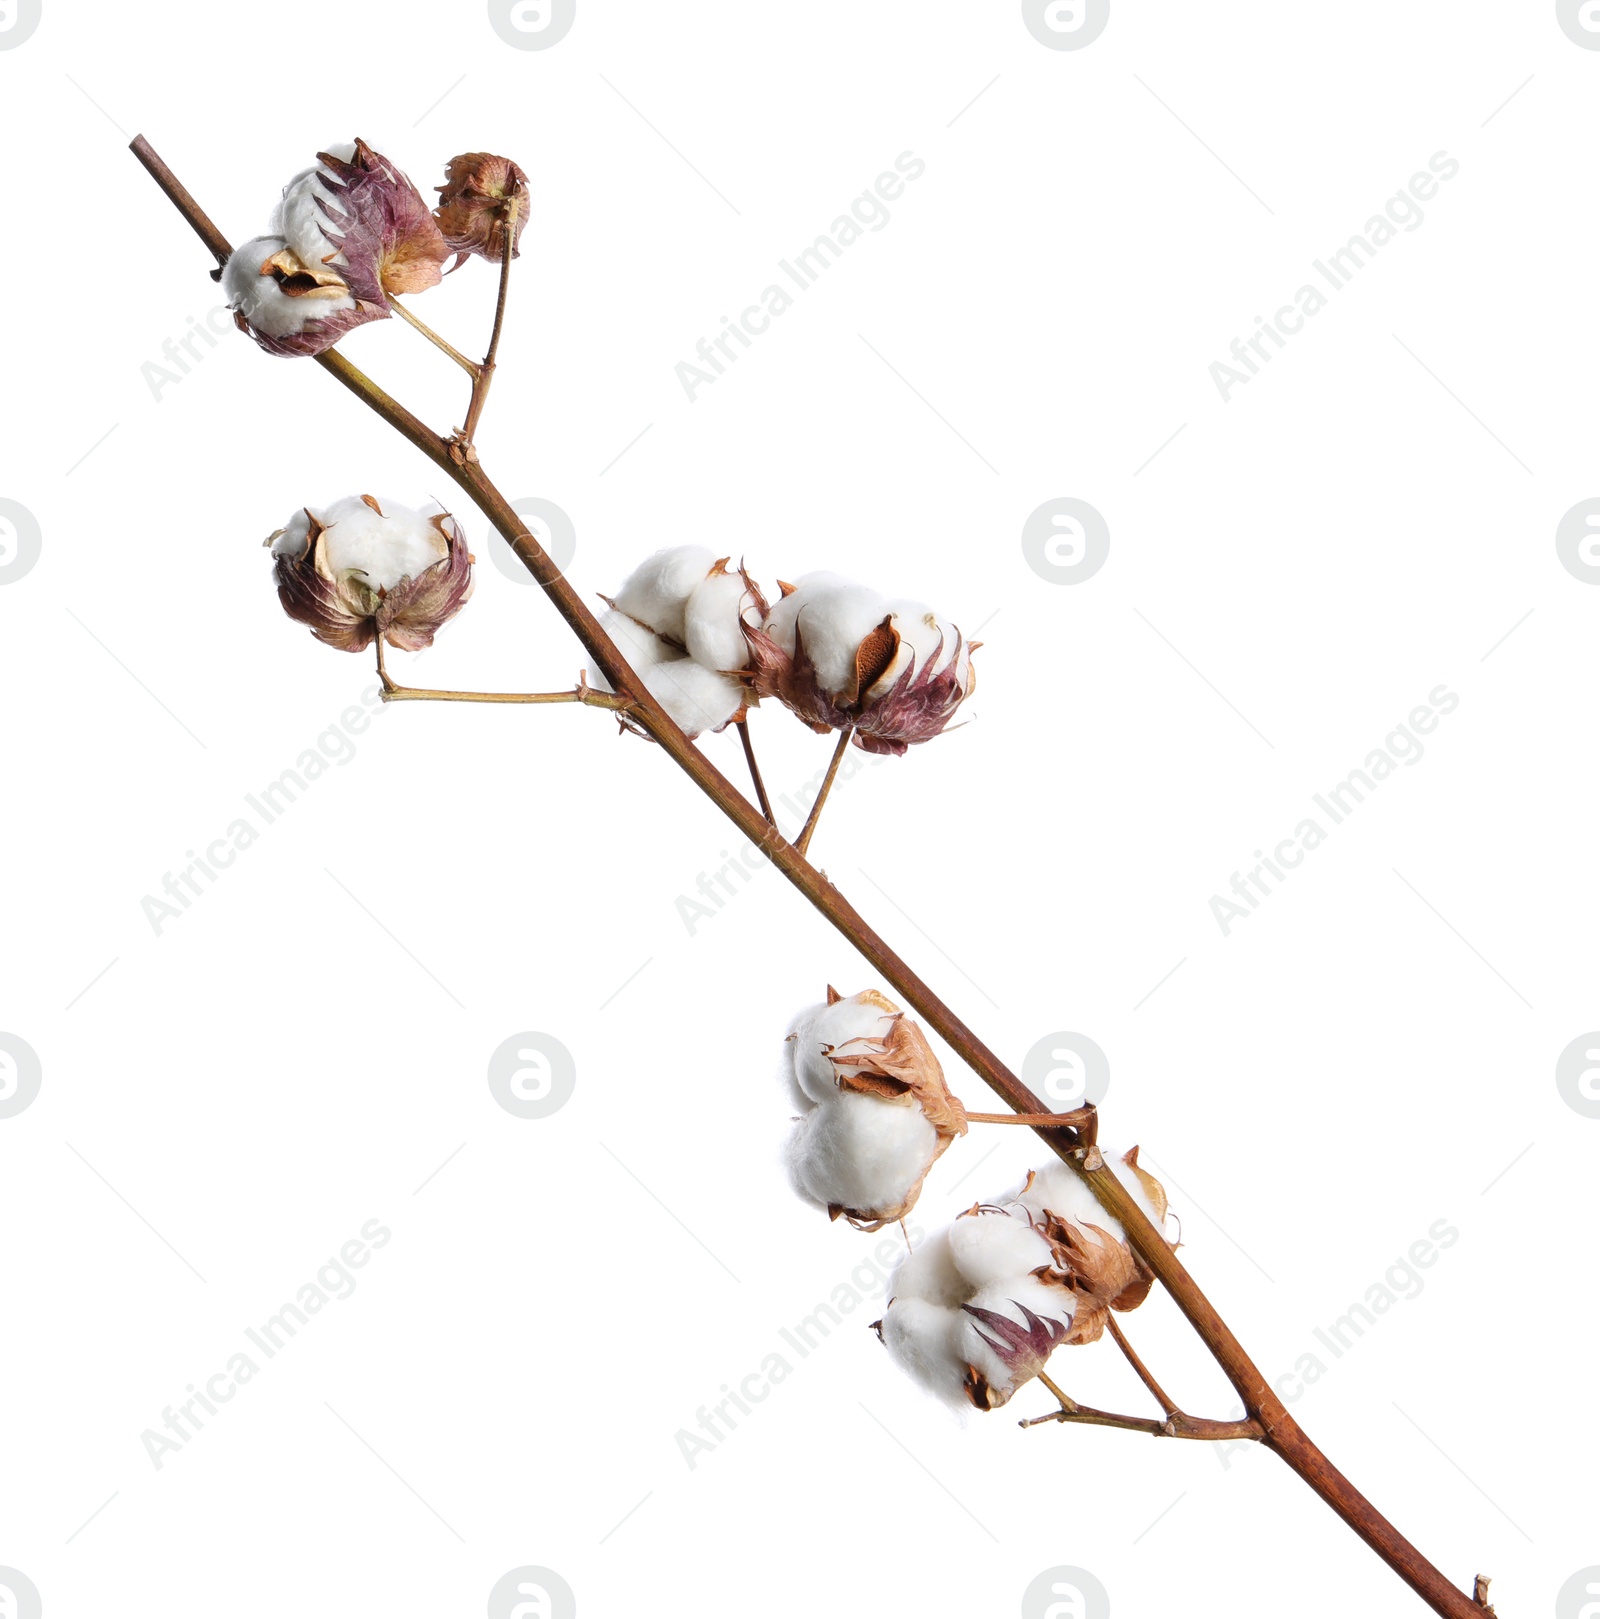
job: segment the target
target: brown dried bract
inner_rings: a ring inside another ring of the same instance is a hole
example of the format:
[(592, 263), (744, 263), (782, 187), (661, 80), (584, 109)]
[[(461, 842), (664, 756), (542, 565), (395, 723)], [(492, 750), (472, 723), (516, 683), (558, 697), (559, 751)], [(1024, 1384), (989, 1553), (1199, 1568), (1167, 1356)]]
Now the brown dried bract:
[(496, 263), (503, 261), (507, 221), (513, 221), (512, 258), (520, 257), (520, 241), (530, 216), (530, 190), (526, 174), (512, 160), (489, 153), (467, 153), (452, 158), (448, 164), (446, 184), (437, 188), (442, 197), (434, 212), (440, 231), (452, 251), (458, 255), (455, 269), (472, 254)]

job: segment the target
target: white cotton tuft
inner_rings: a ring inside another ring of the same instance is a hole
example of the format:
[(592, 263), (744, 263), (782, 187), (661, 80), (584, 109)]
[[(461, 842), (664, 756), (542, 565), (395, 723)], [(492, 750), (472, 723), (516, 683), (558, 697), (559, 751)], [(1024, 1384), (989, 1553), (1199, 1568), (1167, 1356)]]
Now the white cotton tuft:
[(869, 699), (884, 696), (909, 670), (914, 677), (938, 673), (950, 667), (956, 656), (958, 644), (962, 644), (962, 657), (966, 654), (957, 627), (951, 622), (940, 617), (927, 604), (912, 600), (900, 600), (887, 603), (893, 627), (900, 639), (894, 658), (866, 695)]
[(322, 183), (323, 168), (309, 168), (301, 175), (296, 175), (283, 192), (283, 198), (272, 212), (272, 230), (286, 241), (296, 258), (309, 269), (346, 264), (345, 254), (328, 236), (334, 225), (320, 205), (326, 203), (338, 209), (338, 195)]
[(269, 337), (282, 339), (299, 335), (310, 322), (356, 308), (355, 299), (347, 294), (335, 297), (294, 297), (285, 293), (272, 273), (261, 274), (261, 266), (288, 245), (281, 236), (257, 237), (235, 250), (225, 269), (222, 282), (230, 307), (240, 313), (254, 330)]
[(660, 661), (647, 671), (641, 671), (650, 692), (674, 721), (691, 739), (706, 731), (719, 731), (746, 709), (748, 699), (745, 689), (740, 683), (685, 656), (675, 656)]
[(704, 576), (691, 592), (684, 608), (684, 641), (690, 656), (700, 665), (718, 672), (745, 669), (751, 656), (742, 626), (759, 626), (759, 616), (755, 598), (740, 573), (723, 571)]
[[(898, 1364), (948, 1403), (986, 1410), (1003, 1404), (1042, 1368), (1051, 1350), (1069, 1335), (1078, 1300), (1068, 1287), (1042, 1280), (1035, 1272), (1051, 1268), (1053, 1257), (1049, 1243), (1023, 1219), (1000, 1210), (982, 1209), (967, 1214), (926, 1240), (896, 1271), (889, 1282), (890, 1301), (881, 1324), (883, 1341)], [(1004, 1328), (972, 1311), (984, 1312), (1005, 1322)]]
[(311, 517), (307, 510), (302, 508), (291, 517), (286, 525), (268, 540), (272, 556), (298, 559), (304, 552), (308, 542)]
[(646, 559), (630, 575), (616, 595), (613, 605), (681, 647), (685, 636), (684, 609), (692, 592), (710, 573), (717, 559), (710, 550), (701, 546), (687, 545), (659, 550)]
[(871, 991), (808, 1007), (791, 1022), (788, 1039), (796, 1081), (803, 1093), (814, 1103), (824, 1103), (838, 1094), (837, 1076), (828, 1050), (849, 1046), (852, 1041), (884, 1039), (893, 1025), (895, 1012)]
[[(600, 626), (616, 644), (631, 668), (642, 677), (646, 687), (681, 729), (692, 738), (707, 730), (720, 730), (745, 708), (747, 696), (741, 683), (699, 665), (658, 634), (618, 607), (600, 616)], [(587, 673), (590, 685), (601, 692), (614, 689), (603, 674), (592, 662)]]
[[(1035, 1223), (1043, 1221), (1046, 1211), (1082, 1226), (1096, 1225), (1119, 1241), (1127, 1240), (1124, 1225), (1103, 1208), (1086, 1182), (1059, 1159), (1050, 1158), (1023, 1183), (997, 1202), (1010, 1209), (1022, 1209)], [(1165, 1233), (1166, 1211), (1153, 1200), (1149, 1189), (1125, 1160), (1127, 1155), (1102, 1147), (1101, 1152), (1107, 1166), (1130, 1193), (1157, 1229)]]
[(797, 1113), (784, 1153), (792, 1183), (799, 1196), (867, 1231), (904, 1218), (916, 1202), (929, 1169), (951, 1140), (967, 1131), (964, 1109), (950, 1094), (937, 1059), (918, 1025), (874, 989), (844, 999), (830, 988), (828, 1000), (798, 1013), (785, 1040), (785, 1075)]
[[(610, 609), (599, 617), (599, 626), (616, 645), (631, 668), (647, 679), (652, 668), (674, 654), (673, 650), (652, 631), (618, 609)], [(591, 662), (587, 670), (587, 682), (596, 691), (611, 692), (614, 688), (598, 666)]]
[[(437, 505), (418, 511), (390, 499), (373, 497), (377, 510), (361, 495), (342, 498), (320, 511), (298, 510), (270, 542), (273, 557), (299, 558), (305, 551), (313, 517), (326, 533), (324, 557), (334, 575), (359, 573), (376, 589), (391, 590), (405, 577), (416, 577), (448, 555), (448, 545), (432, 518), (443, 513)], [(452, 529), (459, 535), (459, 527), (449, 518)]]
[(940, 1146), (938, 1132), (919, 1107), (857, 1092), (837, 1091), (828, 1102), (812, 1106), (795, 1121), (784, 1151), (792, 1185), (800, 1197), (824, 1209), (877, 1212), (900, 1207), (920, 1184)]
[(817, 682), (825, 692), (855, 694), (857, 653), (862, 643), (888, 616), (888, 603), (878, 592), (861, 585), (850, 584), (824, 587), (809, 591), (797, 619), (798, 636), (815, 670)]
[(766, 632), (786, 654), (793, 655), (795, 648), (795, 628), (797, 616), (808, 601), (821, 592), (834, 588), (851, 586), (853, 582), (842, 575), (820, 569), (802, 576), (794, 585), (793, 589), (772, 607), (765, 626)]
[(385, 591), (391, 590), (405, 578), (415, 578), (450, 554), (448, 545), (437, 525), (419, 511), (386, 498), (351, 496), (337, 501), (316, 515), (325, 528), (324, 554), (328, 567), (336, 575), (361, 573), (371, 587)]

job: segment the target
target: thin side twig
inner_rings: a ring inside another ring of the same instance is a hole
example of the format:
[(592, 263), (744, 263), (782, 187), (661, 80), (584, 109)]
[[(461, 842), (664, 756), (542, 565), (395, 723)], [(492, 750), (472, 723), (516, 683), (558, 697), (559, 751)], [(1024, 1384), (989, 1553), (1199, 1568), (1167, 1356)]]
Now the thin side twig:
[(506, 216), (503, 225), (501, 269), (495, 315), (489, 344), (484, 361), (476, 368), (475, 379), (465, 424), (461, 436), (467, 446), (472, 446), (496, 370), (497, 357), (506, 311), (519, 205), (518, 199), (513, 196), (506, 202)]
[(457, 349), (409, 310), (397, 296), (391, 294), (388, 300), (390, 308), (472, 376), (476, 385), (480, 374), (480, 367)]
[(1223, 1421), (1187, 1417), (1181, 1413), (1163, 1420), (1128, 1416), (1078, 1404), (1041, 1372), (1038, 1379), (1058, 1400), (1061, 1409), (1038, 1417), (1020, 1420), (1019, 1427), (1028, 1428), (1054, 1423), (1072, 1423), (1120, 1429), (1153, 1436), (1211, 1442), (1240, 1440), (1260, 1441), (1264, 1436), (1261, 1426), (1251, 1419)]
[(752, 781), (762, 814), (769, 824), (776, 827), (776, 821), (757, 761), (747, 719), (740, 719), (737, 725)]
[(847, 748), (854, 733), (854, 727), (850, 726), (842, 730), (826, 775), (804, 827), (794, 846), (795, 850), (802, 856), (806, 854), (824, 806), (839, 770)]

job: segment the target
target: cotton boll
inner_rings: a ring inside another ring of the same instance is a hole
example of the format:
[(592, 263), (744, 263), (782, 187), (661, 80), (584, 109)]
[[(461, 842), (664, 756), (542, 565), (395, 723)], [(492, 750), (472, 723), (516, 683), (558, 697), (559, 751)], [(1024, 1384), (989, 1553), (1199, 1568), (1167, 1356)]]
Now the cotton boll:
[(819, 570), (802, 576), (772, 609), (765, 624), (766, 631), (785, 653), (792, 656), (795, 650), (795, 626), (797, 617), (804, 606), (818, 594), (831, 589), (850, 586), (854, 582), (835, 572)]
[(616, 595), (613, 605), (682, 647), (685, 635), (684, 610), (692, 591), (711, 573), (717, 559), (706, 547), (688, 545), (657, 550), (633, 571)]
[(321, 516), (326, 529), (326, 561), (335, 574), (360, 573), (371, 587), (384, 592), (395, 588), (403, 578), (416, 578), (447, 555), (448, 547), (435, 522), (413, 509), (390, 500), (351, 495), (332, 504)]
[(356, 301), (347, 292), (339, 293), (336, 288), (320, 289), (317, 296), (293, 296), (284, 291), (279, 279), (270, 272), (262, 274), (262, 266), (288, 246), (282, 237), (259, 237), (236, 249), (224, 271), (223, 284), (230, 306), (257, 332), (275, 340), (298, 336), (310, 323), (356, 309)]
[[(675, 654), (672, 649), (653, 632), (620, 610), (610, 609), (599, 618), (599, 626), (615, 644), (631, 668), (647, 679), (650, 669)], [(587, 668), (588, 685), (599, 691), (609, 692), (614, 689), (604, 674), (591, 662)]]
[(872, 1095), (844, 1092), (803, 1114), (794, 1124), (785, 1152), (791, 1180), (798, 1195), (830, 1211), (884, 1211), (900, 1207), (921, 1183), (939, 1147), (938, 1132), (919, 1108)]
[[(1051, 1245), (1056, 1270), (1070, 1279), (1083, 1301), (1078, 1330), (1082, 1341), (1092, 1341), (1102, 1331), (1107, 1312), (1134, 1310), (1148, 1296), (1155, 1274), (1127, 1240), (1124, 1224), (1105, 1210), (1085, 1180), (1057, 1159), (1049, 1161), (1001, 1204), (1028, 1221)], [(1136, 1148), (1120, 1158), (1101, 1156), (1152, 1222), (1164, 1234), (1167, 1198), (1159, 1183), (1138, 1166)]]
[(474, 588), (473, 560), (462, 527), (441, 507), (419, 512), (394, 501), (352, 495), (321, 510), (303, 508), (267, 540), (274, 557), (274, 577), (281, 605), (290, 617), (306, 625), (325, 644), (349, 652), (361, 652), (376, 638), (399, 650), (418, 651), (430, 646), (438, 631), (468, 603)]
[(856, 696), (856, 657), (861, 644), (883, 621), (888, 613), (888, 604), (880, 594), (865, 586), (849, 585), (811, 591), (797, 621), (798, 637), (815, 671), (817, 682), (826, 693)]
[[(329, 171), (320, 164), (302, 171), (286, 187), (271, 220), (271, 230), (285, 240), (302, 262), (308, 265), (340, 265), (346, 262), (336, 243), (329, 238), (329, 230), (343, 234), (321, 205), (325, 203), (333, 209), (335, 219), (342, 214), (337, 191), (328, 185)], [(338, 144), (329, 148), (330, 154), (348, 163), (355, 155), (354, 142)]]
[(1100, 1226), (1120, 1241), (1126, 1234), (1120, 1223), (1103, 1209), (1087, 1184), (1079, 1175), (1058, 1159), (1052, 1159), (1031, 1173), (1023, 1185), (998, 1202), (1008, 1208), (1021, 1207), (1036, 1224), (1043, 1223), (1047, 1212), (1080, 1224), (1091, 1223)]
[(647, 670), (641, 670), (650, 693), (691, 740), (705, 731), (719, 731), (745, 711), (749, 695), (739, 682), (705, 667), (684, 655), (661, 660)]
[(827, 1100), (838, 1091), (837, 1075), (828, 1051), (855, 1041), (885, 1038), (891, 1029), (897, 1008), (871, 990), (852, 996), (810, 1006), (793, 1021), (789, 1032), (798, 1080), (805, 1093), (818, 1103)]
[(753, 627), (760, 622), (756, 599), (741, 573), (715, 571), (699, 581), (688, 597), (684, 611), (684, 640), (690, 656), (700, 665), (718, 672), (744, 669), (750, 661), (750, 648), (743, 629), (747, 623)]
[(965, 1112), (946, 1086), (938, 1061), (918, 1025), (878, 992), (869, 989), (846, 999), (830, 988), (828, 1001), (805, 1009), (793, 1020), (786, 1042), (786, 1078), (798, 1113), (787, 1147), (789, 1174), (798, 1194), (865, 1231), (904, 1218), (914, 1206), (930, 1167), (954, 1138), (967, 1130)]
[(889, 1283), (890, 1301), (880, 1326), (885, 1345), (900, 1366), (945, 1400), (987, 1410), (1005, 1404), (1022, 1384), (1038, 1374), (1052, 1350), (1070, 1339), (1079, 1303), (1063, 1281), (1052, 1280), (1050, 1245), (1021, 1218), (991, 1209), (972, 1211), (929, 1239), (896, 1270)]
[[(1000, 1201), (1006, 1206), (1021, 1206), (1036, 1223), (1042, 1222), (1047, 1212), (1082, 1225), (1096, 1225), (1119, 1241), (1126, 1241), (1125, 1227), (1102, 1206), (1085, 1180), (1060, 1160), (1052, 1158), (1029, 1176), (1022, 1186)], [(1137, 1148), (1130, 1165), (1127, 1154), (1101, 1149), (1106, 1164), (1130, 1193), (1157, 1229), (1164, 1232), (1167, 1210), (1165, 1195), (1158, 1182), (1137, 1167)]]
[(1026, 1221), (1013, 1217), (984, 1214), (959, 1218), (950, 1229), (949, 1240), (952, 1261), (974, 1291), (1006, 1283), (1052, 1263), (1050, 1244)]
[[(883, 697), (903, 678), (937, 674), (950, 668), (956, 658), (966, 659), (964, 643), (955, 624), (941, 618), (923, 602), (900, 600), (887, 604), (899, 642), (892, 661), (863, 697), (869, 703)], [(965, 679), (963, 675), (957, 681), (964, 686)]]
[(307, 509), (301, 508), (291, 517), (285, 527), (269, 537), (266, 543), (274, 557), (285, 557), (296, 559), (303, 555), (308, 544), (312, 515)]

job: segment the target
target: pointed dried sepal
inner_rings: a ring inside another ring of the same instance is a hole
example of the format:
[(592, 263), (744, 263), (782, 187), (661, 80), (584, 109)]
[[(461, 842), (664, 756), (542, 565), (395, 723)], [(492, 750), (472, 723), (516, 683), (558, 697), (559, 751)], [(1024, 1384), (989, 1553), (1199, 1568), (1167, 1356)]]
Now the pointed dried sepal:
[(323, 229), (339, 270), (358, 299), (386, 309), (388, 295), (422, 292), (438, 284), (451, 250), (421, 193), (397, 167), (358, 138), (349, 162), (332, 153), (318, 153), (321, 168), (295, 184), (319, 186), (328, 196), (317, 195), (316, 202), (326, 220)]
[(530, 192), (527, 177), (517, 164), (506, 158), (486, 153), (467, 153), (450, 159), (446, 184), (437, 188), (441, 195), (434, 215), (445, 242), (458, 257), (457, 266), (473, 254), (496, 264), (503, 260), (507, 219), (513, 219), (512, 258), (520, 257), (520, 241), (530, 216)]

